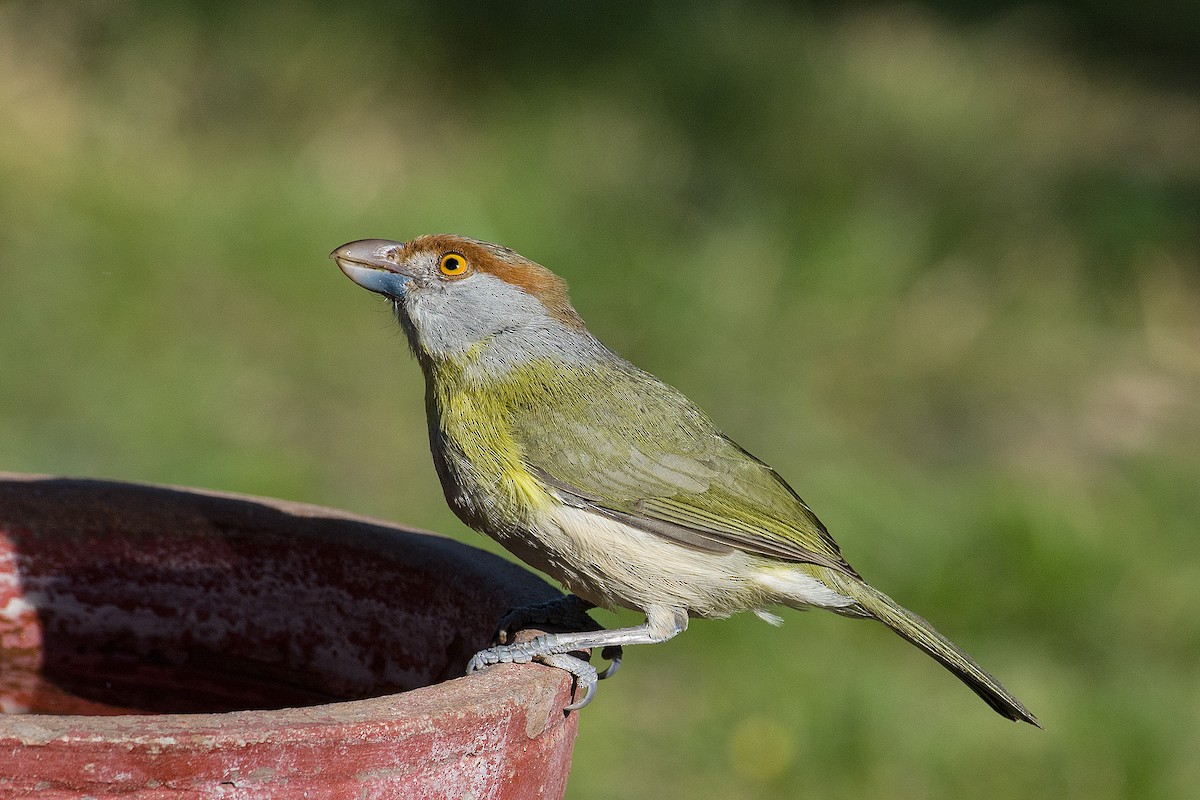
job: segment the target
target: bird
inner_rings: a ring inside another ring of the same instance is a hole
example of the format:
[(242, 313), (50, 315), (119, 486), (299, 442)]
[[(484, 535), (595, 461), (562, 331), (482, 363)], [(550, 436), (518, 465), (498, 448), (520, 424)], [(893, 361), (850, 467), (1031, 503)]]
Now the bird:
[[(344, 275), (361, 287), (386, 298), (424, 375), (428, 433), (434, 465), (450, 508), (466, 525), (496, 540), (519, 559), (559, 581), (569, 593), (557, 601), (513, 610), (501, 621), (498, 642), (472, 657), (468, 673), (500, 663), (539, 662), (570, 671), (584, 697), (566, 708), (579, 709), (592, 700), (597, 680), (613, 672), (625, 646), (665, 642), (686, 630), (690, 618), (722, 618), (748, 610), (777, 625), (781, 620), (771, 608), (825, 609), (846, 617), (876, 619), (943, 665), (1003, 717), (1042, 727), (1026, 707), (973, 659), (921, 618), (866, 582), (848, 562), (822, 522), (778, 472), (740, 446), (678, 390), (614, 353), (590, 332), (571, 303), (566, 282), (550, 270), (505, 247), (459, 235), (435, 234), (405, 240), (363, 239), (340, 246), (330, 254)], [(646, 614), (643, 625), (599, 630), (585, 611), (621, 607)], [(555, 622), (576, 628), (519, 642), (506, 636), (529, 622)], [(576, 653), (599, 647), (614, 664), (602, 674)]]

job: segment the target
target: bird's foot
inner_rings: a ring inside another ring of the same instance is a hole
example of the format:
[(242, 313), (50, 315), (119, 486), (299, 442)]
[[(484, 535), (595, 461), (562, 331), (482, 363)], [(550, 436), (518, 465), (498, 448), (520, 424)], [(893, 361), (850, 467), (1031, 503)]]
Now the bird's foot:
[[(544, 602), (517, 607), (509, 610), (500, 620), (493, 639), (501, 645), (512, 644), (517, 632), (529, 627), (560, 629), (566, 631), (591, 631), (602, 629), (587, 613), (596, 606), (574, 595), (570, 594)], [(610, 662), (608, 667), (596, 675), (601, 680), (616, 674), (624, 654), (620, 645), (604, 647), (601, 656)]]
[[(468, 664), (467, 673), (470, 674), (499, 663), (528, 663), (535, 661), (566, 671), (575, 677), (576, 693), (583, 691), (582, 699), (565, 707), (567, 711), (578, 710), (589, 704), (594, 696), (598, 680), (602, 677), (592, 665), (585, 660), (561, 651), (557, 636), (553, 634), (544, 634), (529, 641), (491, 647), (476, 653)], [(619, 662), (619, 656), (605, 672), (606, 675), (614, 673)]]
[(644, 624), (627, 628), (590, 630), (559, 633), (543, 633), (527, 641), (500, 645), (480, 651), (471, 659), (467, 670), (468, 674), (498, 663), (527, 663), (535, 660), (567, 671), (576, 677), (579, 686), (585, 693), (582, 700), (567, 707), (571, 711), (585, 706), (591, 699), (600, 676), (585, 660), (569, 654), (588, 651), (593, 648), (602, 648), (602, 655), (613, 658), (613, 665), (604, 673), (611, 676), (619, 664), (622, 645), (649, 644), (666, 641), (686, 629), (688, 618), (686, 608), (670, 606), (652, 606), (647, 609), (647, 619)]

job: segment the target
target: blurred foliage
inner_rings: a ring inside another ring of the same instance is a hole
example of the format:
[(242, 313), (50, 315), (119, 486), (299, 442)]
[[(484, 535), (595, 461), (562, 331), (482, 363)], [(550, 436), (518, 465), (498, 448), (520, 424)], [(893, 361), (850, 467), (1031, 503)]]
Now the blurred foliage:
[(1001, 721), (929, 660), (877, 627), (811, 613), (773, 631), (752, 618), (697, 624), (667, 646), (638, 648), (582, 717), (570, 797), (1181, 797), (1200, 784), (1200, 570), (1196, 533), (1200, 501), (1200, 102), (1194, 88), (1198, 15), (1192, 4), (1137, 6), (1079, 0), (1036, 9), (1010, 3), (653, 5), (621, 1), (595, 8), (537, 3), (339, 4), (143, 3), (100, 0), (83, 4), (0, 4), (0, 468), (204, 486), (329, 504), (449, 533), (488, 548), (445, 509), (426, 451), (420, 376), (385, 308), (341, 276), (324, 254), (349, 239), (450, 231), (502, 242), (564, 274), (590, 327), (620, 353), (684, 389), (745, 446), (779, 468), (824, 519), (861, 572), (972, 651), (1042, 718), (1045, 733)]

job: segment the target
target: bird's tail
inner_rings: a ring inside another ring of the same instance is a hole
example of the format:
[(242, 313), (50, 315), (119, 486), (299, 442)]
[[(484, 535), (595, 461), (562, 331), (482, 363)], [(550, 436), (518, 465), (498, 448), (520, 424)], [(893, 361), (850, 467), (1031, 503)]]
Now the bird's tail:
[(821, 575), (833, 577), (828, 582), (836, 591), (850, 597), (871, 617), (883, 622), (896, 633), (934, 658), (964, 683), (998, 713), (1011, 720), (1022, 721), (1041, 727), (1031, 712), (997, 680), (962, 650), (942, 635), (927, 621), (896, 603), (891, 598), (862, 581), (830, 570)]

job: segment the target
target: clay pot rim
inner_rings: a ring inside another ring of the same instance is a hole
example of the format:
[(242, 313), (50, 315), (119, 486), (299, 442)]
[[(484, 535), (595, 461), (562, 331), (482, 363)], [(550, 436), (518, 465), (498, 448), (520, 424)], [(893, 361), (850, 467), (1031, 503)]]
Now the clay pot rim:
[[(561, 670), (535, 665), (498, 665), (481, 672), (395, 694), (302, 707), (210, 713), (158, 713), (103, 716), (44, 714), (0, 714), (0, 739), (36, 745), (63, 738), (95, 738), (141, 744), (166, 743), (202, 738), (210, 744), (267, 741), (293, 741), (329, 735), (328, 727), (353, 726), (359, 736), (363, 726), (377, 726), (381, 735), (392, 736), (423, 728), (423, 719), (470, 710), (485, 717), (509, 712), (515, 701), (527, 707), (530, 727), (538, 720), (542, 727), (528, 732), (532, 738), (565, 714), (563, 707), (571, 701), (571, 676)], [(343, 521), (364, 527), (344, 542), (386, 553), (419, 541), (429, 553), (465, 561), (500, 558), (446, 536), (332, 508), (281, 499), (173, 485), (0, 471), (0, 483), (30, 483), (53, 481), (56, 487), (84, 488), (96, 491), (113, 490), (166, 500), (173, 492), (211, 503), (247, 503), (302, 519)], [(538, 577), (513, 563), (502, 577), (519, 592), (552, 596), (557, 593)], [(377, 536), (380, 528), (393, 536)]]
[(423, 730), (429, 719), (460, 712), (481, 719), (510, 715), (514, 703), (525, 706), (531, 729), (526, 730), (532, 739), (567, 713), (562, 708), (571, 701), (569, 674), (540, 665), (499, 665), (480, 673), (392, 695), (306, 707), (193, 714), (170, 713), (103, 716), (61, 715), (0, 715), (0, 741), (35, 746), (62, 739), (90, 739), (141, 745), (178, 745), (199, 740), (210, 746), (328, 739), (338, 727), (353, 730), (356, 738), (373, 729), (379, 737), (392, 737)]

